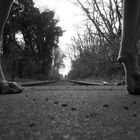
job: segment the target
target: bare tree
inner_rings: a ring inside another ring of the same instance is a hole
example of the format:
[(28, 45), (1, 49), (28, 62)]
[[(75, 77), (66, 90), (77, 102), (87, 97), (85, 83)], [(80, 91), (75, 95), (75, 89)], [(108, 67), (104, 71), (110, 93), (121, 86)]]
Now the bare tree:
[[(90, 36), (90, 40), (92, 40), (95, 44), (95, 39), (97, 43), (97, 39), (98, 41), (98, 48), (102, 49), (106, 55), (107, 58), (112, 60), (115, 57), (116, 57), (118, 49), (119, 49), (119, 45), (121, 34), (121, 29), (122, 25), (121, 20), (122, 18), (121, 13), (122, 1), (120, 0), (105, 0), (107, 1), (101, 0), (85, 0), (84, 2), (80, 0), (75, 0), (77, 1), (73, 3), (80, 7), (84, 14), (86, 19), (86, 23), (85, 25)], [(111, 56), (114, 55), (115, 53), (115, 56)], [(80, 39), (83, 40), (83, 38)]]
[(121, 0), (105, 0), (107, 1), (101, 0), (84, 0), (86, 1), (80, 0), (76, 0), (76, 2), (72, 2), (76, 5), (80, 7), (83, 13), (85, 18), (84, 30), (81, 34), (80, 28), (79, 31), (77, 28), (77, 37), (73, 37), (71, 46), (75, 49), (76, 49), (78, 53), (77, 54), (76, 61), (74, 62), (74, 66), (76, 69), (80, 67), (81, 64), (81, 70), (82, 70), (84, 66), (86, 70), (88, 66), (88, 70), (89, 70), (91, 66), (91, 71), (88, 71), (88, 73), (94, 73), (96, 76), (96, 72), (99, 73), (103, 71), (107, 71), (111, 69), (114, 69), (119, 66), (116, 62), (117, 55), (118, 53), (121, 35), (121, 29), (122, 25), (121, 20), (122, 20), (121, 11), (122, 13), (121, 8), (122, 4)]
[(60, 48), (55, 48), (53, 51), (53, 60), (52, 67), (52, 71), (57, 71), (58, 73), (60, 69), (65, 67), (65, 66), (63, 61), (66, 56), (61, 52)]

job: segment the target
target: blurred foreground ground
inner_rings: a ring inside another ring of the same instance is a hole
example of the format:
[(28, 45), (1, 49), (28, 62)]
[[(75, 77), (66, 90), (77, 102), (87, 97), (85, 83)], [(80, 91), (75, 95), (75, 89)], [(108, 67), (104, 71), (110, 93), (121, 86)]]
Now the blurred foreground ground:
[(40, 86), (24, 87), (23, 93), (19, 94), (5, 95), (0, 95), (0, 140), (140, 140), (140, 96), (133, 96), (128, 94), (126, 90), (125, 86), (81, 86), (67, 82), (58, 82), (58, 83)]

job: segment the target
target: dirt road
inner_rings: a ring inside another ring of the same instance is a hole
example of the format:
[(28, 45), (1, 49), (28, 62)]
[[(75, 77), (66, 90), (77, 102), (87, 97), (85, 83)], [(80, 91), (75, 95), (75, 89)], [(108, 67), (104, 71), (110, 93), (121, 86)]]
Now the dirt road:
[(124, 86), (81, 86), (74, 84), (66, 82), (67, 83), (61, 82), (58, 83), (40, 86), (29, 87), (25, 87), (21, 94), (5, 95), (0, 95), (0, 140), (140, 140), (140, 96), (133, 96), (128, 94)]

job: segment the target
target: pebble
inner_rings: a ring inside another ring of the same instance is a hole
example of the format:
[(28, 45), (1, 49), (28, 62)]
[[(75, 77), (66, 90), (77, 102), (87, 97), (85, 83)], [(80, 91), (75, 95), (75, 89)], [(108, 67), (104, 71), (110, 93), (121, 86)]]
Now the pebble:
[(126, 106), (123, 106), (125, 110), (129, 110), (130, 109)]
[(57, 104), (60, 102), (56, 101), (53, 103)]
[(137, 117), (137, 114), (133, 114), (133, 117)]
[(72, 111), (76, 111), (77, 109), (73, 107), (71, 109)]
[(67, 104), (62, 104), (62, 107), (67, 107), (69, 105)]
[(29, 127), (34, 127), (35, 125), (35, 123), (31, 123), (30, 125), (29, 123)]
[(136, 104), (136, 101), (133, 101), (133, 104)]
[(106, 108), (110, 106), (108, 104), (104, 104), (103, 107), (107, 107)]

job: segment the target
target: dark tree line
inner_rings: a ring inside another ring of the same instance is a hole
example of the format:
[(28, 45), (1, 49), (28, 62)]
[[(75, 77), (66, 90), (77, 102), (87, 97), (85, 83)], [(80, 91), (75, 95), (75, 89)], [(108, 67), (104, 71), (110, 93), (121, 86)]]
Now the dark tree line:
[[(18, 76), (19, 78), (28, 77), (34, 77), (38, 75), (42, 76), (47, 77), (50, 69), (52, 65), (53, 53), (53, 49), (58, 48), (59, 38), (63, 33), (61, 27), (57, 26), (58, 20), (54, 18), (55, 13), (54, 12), (47, 9), (43, 12), (40, 12), (40, 10), (34, 6), (34, 4), (33, 0), (17, 0), (13, 5), (11, 10), (10, 15), (5, 27), (3, 37), (3, 58), (6, 64), (5, 69), (8, 75), (11, 75), (12, 79)], [(23, 37), (22, 42), (20, 42), (16, 39), (16, 35), (22, 35)]]

